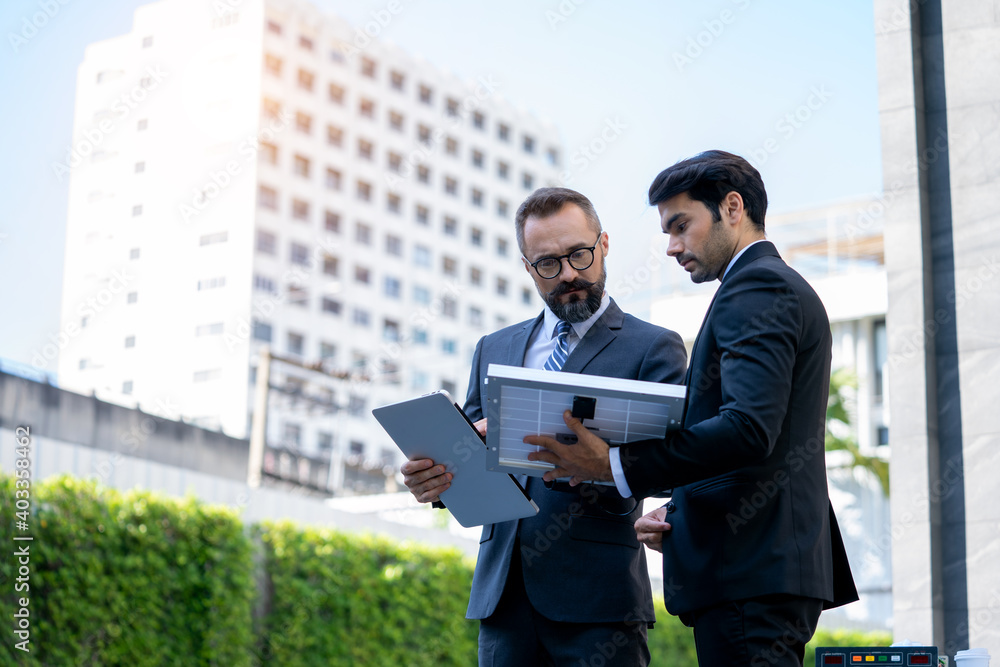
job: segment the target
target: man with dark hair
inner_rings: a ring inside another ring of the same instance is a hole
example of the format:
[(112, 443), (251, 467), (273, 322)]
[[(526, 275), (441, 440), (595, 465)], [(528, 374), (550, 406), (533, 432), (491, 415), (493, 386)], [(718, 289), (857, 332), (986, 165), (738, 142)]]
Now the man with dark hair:
[[(480, 620), (479, 665), (526, 667), (538, 665), (647, 665), (646, 627), (655, 620), (644, 552), (632, 527), (641, 513), (641, 497), (622, 497), (613, 486), (547, 484), (537, 477), (526, 480), (527, 491), (541, 511), (534, 517), (484, 526), (466, 617)], [(589, 200), (579, 193), (563, 188), (543, 188), (530, 195), (516, 213), (516, 229), (522, 260), (546, 306), (540, 316), (483, 337), (476, 347), (464, 411), (474, 421), (486, 415), (486, 398), (482, 385), (489, 363), (679, 384), (685, 371), (686, 353), (679, 335), (624, 314), (605, 292), (608, 239)], [(449, 487), (452, 474), (428, 459), (405, 462), (401, 468), (406, 486), (420, 502), (434, 501)], [(566, 592), (580, 589), (587, 591), (581, 599)]]
[(662, 439), (610, 448), (566, 412), (565, 419), (580, 441), (570, 447), (540, 436), (525, 440), (548, 449), (528, 456), (557, 465), (545, 478), (572, 477), (571, 485), (586, 480), (613, 480), (623, 495), (647, 496), (673, 489), (671, 501), (637, 521), (635, 528), (641, 542), (663, 553), (666, 608), (693, 628), (700, 665), (802, 665), (805, 644), (815, 632), (820, 612), (858, 599), (827, 487), (824, 446), (832, 341), (828, 318), (819, 297), (799, 274), (787, 266), (763, 235), (767, 198), (759, 173), (741, 157), (720, 151), (708, 151), (661, 171), (649, 189), (649, 201), (659, 209), (662, 231), (670, 237), (667, 252), (698, 282), (721, 280), (693, 348), (687, 377), (688, 397), (683, 427)]

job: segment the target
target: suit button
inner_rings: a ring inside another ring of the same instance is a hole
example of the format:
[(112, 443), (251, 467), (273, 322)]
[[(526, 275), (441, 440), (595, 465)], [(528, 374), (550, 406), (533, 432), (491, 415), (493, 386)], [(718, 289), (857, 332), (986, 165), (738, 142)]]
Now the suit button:
[(668, 514), (671, 513), (675, 512), (676, 508), (676, 506), (674, 502), (673, 501), (669, 501), (665, 506), (666, 511)]

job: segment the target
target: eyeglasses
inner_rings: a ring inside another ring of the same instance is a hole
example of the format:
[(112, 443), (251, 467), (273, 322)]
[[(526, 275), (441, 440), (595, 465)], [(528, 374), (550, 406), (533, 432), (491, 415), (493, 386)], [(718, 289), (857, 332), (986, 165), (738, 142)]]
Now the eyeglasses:
[(579, 248), (568, 254), (555, 257), (543, 257), (533, 263), (528, 263), (542, 279), (551, 279), (557, 277), (562, 269), (561, 260), (566, 259), (570, 266), (577, 271), (587, 270), (593, 264), (595, 257), (595, 250), (604, 232), (602, 232), (593, 246), (586, 248)]

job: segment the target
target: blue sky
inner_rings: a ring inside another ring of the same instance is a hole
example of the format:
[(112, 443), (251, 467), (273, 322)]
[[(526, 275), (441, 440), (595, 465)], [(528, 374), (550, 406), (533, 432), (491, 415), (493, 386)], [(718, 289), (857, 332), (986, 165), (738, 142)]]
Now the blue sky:
[[(645, 205), (646, 188), (657, 172), (677, 160), (709, 148), (721, 148), (750, 157), (764, 176), (772, 211), (785, 211), (881, 192), (881, 180), (872, 0), (771, 0), (647, 1), (549, 0), (462, 3), (439, 0), (398, 0), (398, 11), (379, 32), (407, 51), (462, 77), (493, 76), (504, 95), (559, 126), (572, 186), (592, 198), (612, 241), (608, 291), (628, 268), (647, 257), (650, 238), (657, 232), (655, 211)], [(68, 184), (53, 176), (52, 163), (63, 158), (70, 144), (77, 70), (87, 44), (128, 32), (138, 0), (7, 0), (0, 5), (0, 72), (3, 210), (0, 231), (0, 358), (24, 362), (58, 330)], [(314, 1), (359, 26), (384, 16), (391, 0)], [(609, 138), (600, 154), (581, 150), (603, 135)]]

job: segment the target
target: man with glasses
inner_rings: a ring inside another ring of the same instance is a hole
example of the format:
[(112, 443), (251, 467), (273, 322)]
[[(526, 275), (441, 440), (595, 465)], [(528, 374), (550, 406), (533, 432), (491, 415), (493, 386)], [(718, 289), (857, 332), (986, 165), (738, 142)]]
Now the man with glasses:
[[(641, 514), (641, 498), (623, 498), (612, 486), (548, 484), (535, 477), (526, 480), (528, 493), (541, 509), (535, 517), (484, 526), (467, 617), (480, 620), (479, 665), (531, 666), (536, 665), (647, 665), (646, 627), (655, 620), (645, 559), (632, 527)], [(465, 409), (471, 420), (481, 420), (487, 412), (482, 382), (490, 363), (658, 382), (681, 383), (687, 365), (682, 339), (675, 333), (626, 315), (605, 292), (608, 238), (589, 199), (566, 188), (542, 188), (528, 197), (515, 214), (516, 236), (525, 266), (546, 306), (537, 317), (486, 336), (476, 346)], [(420, 502), (433, 502), (449, 485), (452, 475), (428, 459), (407, 462), (401, 467), (406, 485)]]

